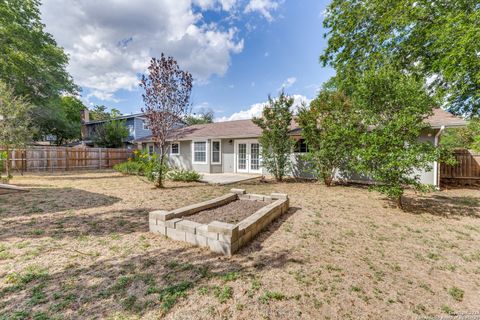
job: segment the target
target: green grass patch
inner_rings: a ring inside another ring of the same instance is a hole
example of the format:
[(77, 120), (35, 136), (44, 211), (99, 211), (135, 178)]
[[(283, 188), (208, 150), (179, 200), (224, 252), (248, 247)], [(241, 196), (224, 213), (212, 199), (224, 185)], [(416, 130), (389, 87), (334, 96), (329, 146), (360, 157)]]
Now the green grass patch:
[(279, 301), (284, 300), (286, 299), (286, 295), (283, 294), (283, 293), (272, 291), (265, 291), (259, 299), (260, 299), (260, 302), (265, 304), (268, 303), (273, 300)]
[(159, 291), (159, 299), (161, 302), (161, 309), (165, 312), (169, 311), (175, 304), (179, 298), (185, 297), (188, 290), (192, 287), (192, 283), (188, 281), (184, 281), (178, 284), (168, 286), (163, 289)]
[(457, 301), (462, 301), (464, 297), (464, 290), (461, 289), (457, 287), (453, 287), (449, 289), (448, 292), (452, 297), (453, 298)]
[(220, 303), (224, 303), (228, 300), (232, 298), (233, 294), (233, 288), (229, 286), (225, 286), (221, 287), (216, 286), (215, 288), (214, 286), (214, 296), (217, 298)]

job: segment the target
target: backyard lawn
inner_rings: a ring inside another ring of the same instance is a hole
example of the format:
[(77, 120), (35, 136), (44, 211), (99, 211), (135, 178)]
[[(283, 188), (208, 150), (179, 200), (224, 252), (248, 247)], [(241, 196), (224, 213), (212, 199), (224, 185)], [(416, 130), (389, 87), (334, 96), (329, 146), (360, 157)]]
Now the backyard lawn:
[[(12, 182), (32, 189), (29, 193), (0, 195), (0, 319), (137, 319), (155, 319), (163, 316), (170, 319), (393, 319), (461, 312), (480, 312), (480, 191), (465, 189), (448, 190), (421, 196), (409, 195), (406, 201), (407, 213), (395, 208), (382, 196), (359, 186), (338, 186), (329, 188), (310, 182), (264, 183), (252, 181), (232, 186), (214, 186), (197, 183), (168, 183), (165, 190), (152, 189), (152, 185), (136, 178), (105, 171), (16, 177)], [(252, 193), (284, 192), (289, 194), (291, 209), (231, 259), (148, 232), (148, 212), (157, 209), (170, 209), (219, 196), (233, 187), (241, 187)]]

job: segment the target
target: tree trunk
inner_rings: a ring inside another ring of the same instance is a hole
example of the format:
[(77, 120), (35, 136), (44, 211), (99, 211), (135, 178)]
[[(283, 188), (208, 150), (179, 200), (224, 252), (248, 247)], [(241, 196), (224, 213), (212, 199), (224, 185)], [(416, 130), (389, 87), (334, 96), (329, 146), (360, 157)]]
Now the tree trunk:
[(163, 175), (164, 165), (163, 167), (164, 157), (163, 151), (161, 151), (160, 162), (158, 174), (156, 185), (157, 188), (162, 188), (164, 187), (163, 182)]
[(398, 207), (402, 210), (404, 210), (402, 199), (402, 195), (399, 195), (397, 199), (397, 203)]
[(6, 178), (7, 182), (9, 181), (11, 177), (10, 172), (10, 151), (8, 147), (6, 149), (5, 169), (6, 173)]
[(326, 174), (324, 176), (324, 182), (327, 187), (330, 187), (332, 183), (333, 179), (334, 178), (330, 175)]

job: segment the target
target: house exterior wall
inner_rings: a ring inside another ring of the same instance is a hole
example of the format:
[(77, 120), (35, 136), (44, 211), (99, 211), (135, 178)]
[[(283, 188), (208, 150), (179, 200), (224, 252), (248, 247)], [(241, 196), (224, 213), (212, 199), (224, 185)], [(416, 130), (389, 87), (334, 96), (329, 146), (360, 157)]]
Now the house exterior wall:
[(170, 166), (175, 167), (180, 169), (193, 170), (198, 171), (194, 167), (192, 163), (192, 154), (191, 141), (181, 141), (180, 144), (180, 154), (178, 155), (173, 155), (171, 154), (171, 150), (169, 150), (169, 162)]
[(211, 144), (210, 146), (211, 140), (209, 139), (199, 139), (194, 141), (205, 141), (207, 142), (206, 153), (206, 164), (193, 163), (193, 141), (190, 142), (190, 148), (192, 168), (194, 170), (201, 173), (210, 173), (211, 150)]
[[(227, 173), (231, 173), (235, 172), (235, 153), (234, 155), (235, 149), (234, 140), (232, 139), (222, 139), (222, 160), (223, 172)], [(228, 141), (232, 141), (231, 143)]]
[(132, 140), (136, 139), (135, 132), (135, 119), (133, 118), (128, 118), (127, 120), (126, 118), (125, 124), (129, 131), (129, 136), (128, 134), (127, 140)]
[[(200, 139), (195, 141), (207, 141), (207, 163), (203, 164), (193, 163), (193, 151), (192, 147), (193, 141), (180, 141), (180, 155), (175, 155), (169, 154), (169, 161), (171, 166), (184, 169), (194, 170), (200, 173), (232, 173), (236, 172), (235, 149), (235, 139), (221, 139), (221, 164), (211, 164), (211, 139)], [(311, 179), (313, 176), (309, 168), (309, 163), (302, 159), (303, 153), (291, 153), (292, 169), (292, 176), (294, 177)], [(335, 177), (338, 180), (352, 181), (368, 183), (373, 182), (370, 178), (365, 176), (343, 172), (338, 170)], [(433, 166), (432, 162), (432, 170), (420, 171), (420, 181), (425, 184), (429, 184), (433, 185), (435, 182)], [(434, 129), (423, 132), (419, 138), (420, 141), (427, 141), (433, 144), (435, 143), (435, 136), (439, 131)], [(269, 175), (269, 172), (262, 166), (262, 174)]]
[[(133, 118), (128, 118), (119, 121), (125, 121), (125, 126), (128, 128), (129, 132), (127, 139), (129, 141), (142, 138), (151, 134), (151, 130), (143, 130), (143, 121), (141, 118), (131, 117)], [(106, 122), (96, 123), (86, 124), (86, 135), (85, 140), (91, 140), (93, 137), (97, 128)]]
[(134, 118), (134, 124), (133, 122), (134, 127), (134, 131), (135, 139), (139, 139), (143, 138), (152, 134), (150, 130), (145, 130), (143, 127), (143, 123), (145, 121), (141, 118)]

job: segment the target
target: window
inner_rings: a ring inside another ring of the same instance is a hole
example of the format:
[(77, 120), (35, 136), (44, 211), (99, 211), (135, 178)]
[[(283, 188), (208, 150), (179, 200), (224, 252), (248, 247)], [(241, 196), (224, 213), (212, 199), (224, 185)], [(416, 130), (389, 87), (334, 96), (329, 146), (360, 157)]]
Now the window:
[(148, 147), (148, 153), (151, 157), (154, 153), (154, 146), (150, 145)]
[(143, 130), (149, 130), (148, 124), (149, 123), (145, 120), (142, 121), (143, 125)]
[(306, 144), (304, 139), (301, 139), (297, 141), (295, 145), (295, 153), (306, 153), (308, 152), (308, 148), (307, 144)]
[(193, 162), (196, 163), (206, 164), (207, 162), (207, 142), (205, 141), (197, 141), (193, 142), (193, 149), (194, 157)]
[(174, 155), (179, 155), (180, 153), (180, 144), (176, 142), (175, 142), (171, 144), (171, 154)]
[(214, 164), (220, 164), (221, 162), (221, 141), (219, 140), (212, 140), (212, 158), (211, 163)]

